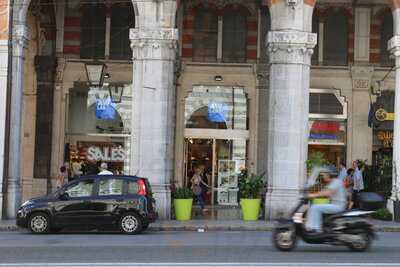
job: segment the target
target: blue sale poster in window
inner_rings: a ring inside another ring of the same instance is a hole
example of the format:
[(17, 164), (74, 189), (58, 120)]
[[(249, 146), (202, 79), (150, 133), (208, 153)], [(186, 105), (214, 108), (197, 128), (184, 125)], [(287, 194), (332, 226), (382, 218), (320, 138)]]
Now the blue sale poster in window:
[(228, 117), (228, 106), (224, 103), (219, 102), (215, 102), (211, 101), (208, 105), (208, 120), (214, 122), (226, 122)]
[(111, 98), (107, 95), (105, 95), (104, 98), (97, 98), (96, 101), (96, 117), (97, 119), (106, 120), (114, 120), (116, 117), (116, 104), (112, 102)]

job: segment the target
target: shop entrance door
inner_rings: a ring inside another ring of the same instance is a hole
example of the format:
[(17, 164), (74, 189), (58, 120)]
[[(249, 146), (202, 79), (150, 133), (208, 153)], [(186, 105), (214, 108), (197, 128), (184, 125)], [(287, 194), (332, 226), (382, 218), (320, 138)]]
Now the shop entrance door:
[(193, 176), (196, 166), (204, 170), (203, 178), (211, 188), (205, 196), (205, 203), (209, 205), (238, 206), (238, 176), (242, 170), (246, 168), (247, 139), (227, 139), (205, 138), (191, 138), (189, 137), (185, 139), (185, 155), (184, 182), (185, 186), (191, 186), (191, 177)]

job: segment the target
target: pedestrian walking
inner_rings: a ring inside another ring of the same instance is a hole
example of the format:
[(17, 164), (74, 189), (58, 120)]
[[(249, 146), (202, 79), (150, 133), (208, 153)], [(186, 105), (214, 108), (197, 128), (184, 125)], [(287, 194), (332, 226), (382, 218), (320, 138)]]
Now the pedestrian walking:
[(208, 188), (209, 188), (208, 184), (204, 182), (202, 175), (202, 168), (198, 167), (195, 168), (195, 173), (193, 176), (191, 180), (192, 186), (192, 190), (193, 192), (196, 197), (197, 201), (201, 208), (202, 212), (207, 211), (204, 206), (205, 204), (204, 196), (203, 191), (204, 186)]
[(354, 161), (353, 164), (354, 173), (353, 176), (353, 196), (354, 208), (359, 208), (359, 199), (358, 197), (360, 193), (364, 190), (364, 185), (362, 171), (360, 168), (360, 165), (358, 161)]

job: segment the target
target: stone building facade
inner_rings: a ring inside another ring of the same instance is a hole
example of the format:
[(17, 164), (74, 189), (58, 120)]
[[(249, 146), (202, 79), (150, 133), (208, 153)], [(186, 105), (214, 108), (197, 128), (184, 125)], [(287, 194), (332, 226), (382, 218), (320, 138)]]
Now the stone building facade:
[[(1, 197), (4, 217), (12, 217), (21, 201), (53, 190), (60, 166), (67, 161), (72, 169), (82, 163), (89, 169), (94, 162), (106, 161), (114, 171), (149, 177), (162, 218), (171, 218), (171, 185), (188, 185), (194, 166), (204, 166), (213, 189), (208, 203), (225, 206), (237, 204), (237, 173), (244, 169), (253, 173), (265, 173), (268, 188), (265, 196), (267, 216), (273, 217), (293, 205), (306, 178), (306, 161), (310, 153), (322, 152), (333, 165), (340, 161), (350, 163), (356, 159), (374, 160), (374, 151), (378, 150), (373, 130), (368, 124), (371, 102), (375, 102), (380, 90), (395, 92), (397, 71), (390, 71), (397, 63), (399, 2), (395, 0), (359, 0), (355, 6), (351, 0), (271, 0), (267, 1), (221, 0), (196, 1), (192, 0), (92, 1), (68, 0), (65, 5), (53, 0), (15, 0), (11, 15), (5, 1), (0, 6), (0, 83), (4, 89), (1, 95), (0, 126), (1, 151), (0, 169), (3, 173)], [(103, 87), (88, 86), (86, 66), (94, 62), (105, 63), (107, 69)], [(394, 120), (393, 165), (398, 161), (399, 120)], [(399, 186), (393, 183), (392, 198), (399, 197)], [(117, 112), (106, 112), (110, 106)], [(395, 55), (396, 61), (390, 60), (390, 54)], [(392, 113), (400, 112), (396, 107)]]

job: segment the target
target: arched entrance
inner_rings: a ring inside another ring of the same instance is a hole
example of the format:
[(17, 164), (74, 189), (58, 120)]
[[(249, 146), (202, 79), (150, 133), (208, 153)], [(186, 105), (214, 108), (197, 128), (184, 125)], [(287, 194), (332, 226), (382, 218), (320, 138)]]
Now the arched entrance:
[(184, 136), (185, 142), (183, 184), (189, 187), (195, 168), (199, 167), (204, 171), (203, 176), (211, 188), (206, 196), (206, 204), (213, 206), (228, 206), (234, 207), (238, 205), (238, 175), (243, 170), (247, 169), (247, 146), (249, 138), (248, 123), (248, 100), (243, 88), (239, 87), (209, 86), (196, 86), (185, 100), (185, 125)]

